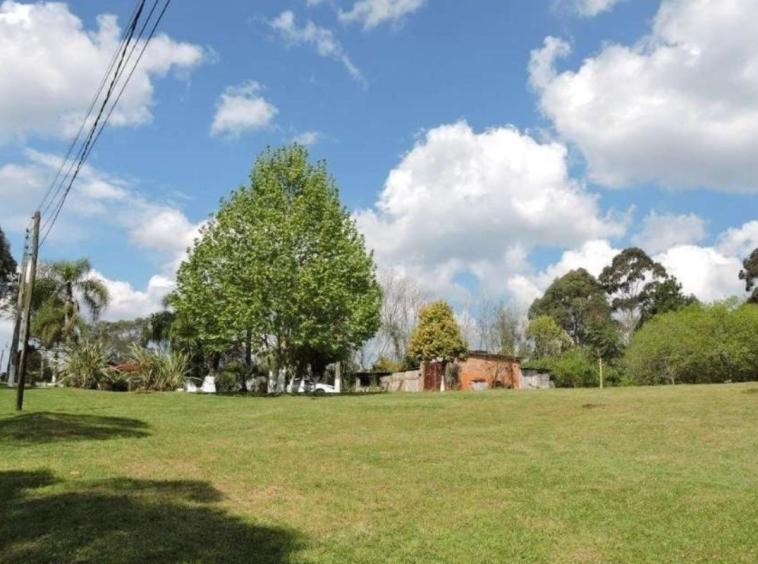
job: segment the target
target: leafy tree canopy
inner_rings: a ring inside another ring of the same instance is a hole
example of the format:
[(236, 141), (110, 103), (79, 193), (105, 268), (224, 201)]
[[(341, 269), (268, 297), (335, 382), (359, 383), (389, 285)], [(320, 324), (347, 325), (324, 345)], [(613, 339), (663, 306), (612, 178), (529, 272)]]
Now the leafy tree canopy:
[(739, 273), (739, 278), (745, 281), (746, 291), (749, 292), (752, 290), (752, 294), (747, 300), (752, 303), (758, 304), (758, 288), (756, 283), (758, 282), (758, 247), (743, 261), (743, 270)]
[(409, 356), (418, 361), (429, 361), (438, 360), (449, 362), (464, 356), (467, 351), (467, 347), (462, 338), (460, 329), (454, 317), (453, 311), (449, 304), (444, 301), (436, 301), (422, 308), (419, 314), (419, 322), (411, 336), (408, 349)]
[(12, 283), (16, 275), (17, 265), (10, 251), (10, 246), (1, 227), (0, 230), (0, 300), (4, 298), (9, 289), (10, 284)]
[(96, 321), (111, 299), (107, 288), (102, 281), (90, 275), (92, 268), (87, 258), (74, 261), (60, 261), (40, 265), (32, 299), (33, 305), (32, 334), (42, 342), (44, 346), (50, 346), (62, 341), (71, 342), (81, 334), (84, 322), (81, 312), (83, 303), (92, 320)]
[(552, 317), (556, 322), (571, 338), (574, 343), (581, 346), (589, 343), (592, 324), (610, 321), (610, 309), (603, 286), (599, 283), (597, 279), (584, 269), (580, 268), (571, 271), (562, 277), (554, 280), (543, 296), (534, 301), (529, 310), (529, 318), (533, 319), (542, 315)]
[(758, 374), (758, 349), (755, 344), (758, 333), (758, 309), (750, 305), (736, 306), (732, 303), (725, 302), (713, 305), (694, 304), (681, 310), (660, 315), (647, 322), (634, 336), (626, 352), (624, 360), (628, 373), (638, 384), (681, 383), (701, 383), (751, 380)]
[(684, 296), (681, 291), (681, 286), (675, 278), (669, 275), (661, 264), (655, 261), (638, 247), (631, 247), (624, 250), (614, 257), (611, 264), (602, 271), (599, 280), (611, 300), (612, 310), (618, 313), (627, 339), (642, 323), (656, 314), (681, 308), (692, 302), (694, 298)]
[(537, 359), (556, 356), (569, 349), (573, 344), (571, 337), (567, 334), (565, 330), (559, 326), (553, 318), (547, 315), (540, 315), (530, 320), (525, 333), (530, 345), (532, 358)]
[(250, 176), (250, 185), (233, 192), (203, 229), (188, 258), (179, 268), (176, 293), (171, 302), (180, 318), (191, 324), (199, 340), (209, 349), (222, 351), (250, 335), (253, 349), (270, 360), (274, 366), (299, 369), (343, 359), (375, 333), (379, 325), (381, 293), (376, 280), (374, 262), (350, 214), (340, 203), (338, 190), (323, 161), (312, 165), (305, 147), (294, 145), (274, 150), (268, 150), (258, 158)]

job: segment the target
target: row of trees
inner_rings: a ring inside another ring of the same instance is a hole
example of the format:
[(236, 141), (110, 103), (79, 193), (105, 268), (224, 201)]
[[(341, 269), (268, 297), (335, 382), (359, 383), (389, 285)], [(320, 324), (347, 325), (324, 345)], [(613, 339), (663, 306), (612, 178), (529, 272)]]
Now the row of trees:
[[(571, 386), (597, 385), (602, 380), (604, 366), (606, 381), (612, 383), (715, 382), (758, 377), (758, 355), (746, 353), (748, 349), (757, 350), (758, 320), (758, 291), (754, 291), (744, 306), (737, 300), (711, 305), (700, 304), (694, 296), (684, 294), (679, 282), (641, 249), (632, 247), (619, 253), (597, 279), (583, 269), (574, 270), (555, 280), (542, 297), (534, 302), (529, 311), (530, 320), (526, 333), (530, 348), (529, 365), (552, 372), (558, 385)], [(750, 292), (758, 278), (758, 249), (744, 263), (744, 269), (739, 275), (746, 283), (746, 290)]]
[[(527, 321), (501, 302), (484, 301), (456, 317), (448, 304), (432, 301), (410, 279), (386, 271), (378, 280), (374, 261), (323, 162), (311, 163), (305, 148), (295, 145), (265, 152), (256, 160), (248, 184), (231, 193), (203, 228), (177, 274), (177, 290), (166, 300), (167, 309), (147, 319), (111, 324), (85, 322), (81, 310), (89, 311), (94, 322), (108, 302), (107, 289), (91, 275), (88, 261), (61, 262), (42, 266), (34, 299), (33, 334), (40, 347), (68, 346), (83, 339), (106, 343), (111, 358), (124, 358), (132, 344), (183, 353), (197, 374), (235, 368), (236, 387), (244, 388), (251, 375), (266, 373), (269, 390), (282, 390), (288, 376), (310, 373), (319, 378), (330, 363), (350, 361), (369, 341), (375, 355), (363, 354), (362, 363), (379, 353), (378, 367), (393, 370), (415, 366), (422, 360), (451, 360), (471, 348), (525, 357), (532, 366), (551, 370), (562, 386), (595, 384), (604, 370), (610, 382), (630, 377), (623, 359), (645, 327), (661, 316), (693, 307), (696, 298), (684, 294), (678, 281), (639, 248), (622, 250), (597, 278), (580, 268), (557, 279), (530, 307)], [(0, 231), (0, 293), (12, 289), (16, 267)], [(752, 293), (750, 300), (758, 303), (758, 249), (746, 259), (740, 277)]]

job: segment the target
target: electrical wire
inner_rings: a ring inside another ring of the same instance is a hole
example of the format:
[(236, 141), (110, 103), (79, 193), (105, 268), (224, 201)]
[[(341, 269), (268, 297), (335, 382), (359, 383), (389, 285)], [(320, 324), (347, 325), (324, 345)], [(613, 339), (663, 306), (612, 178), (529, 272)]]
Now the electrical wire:
[[(47, 239), (55, 224), (73, 184), (114, 111), (143, 56), (172, 0), (166, 0), (150, 30), (148, 37), (143, 43), (136, 60), (126, 75), (126, 79), (121, 84), (115, 99), (106, 113), (106, 108), (122, 76), (129, 65), (133, 55), (147, 28), (158, 5), (159, 0), (155, 0), (136, 38), (133, 37), (146, 0), (142, 0), (135, 11), (136, 17), (132, 19), (126, 35), (121, 47), (117, 52), (118, 64), (100, 108), (91, 128), (76, 157), (71, 163), (67, 172), (59, 186), (65, 186), (59, 201), (55, 206), (55, 211), (48, 221), (40, 243), (40, 248)], [(56, 200), (54, 195), (51, 202)], [(61, 193), (59, 189), (56, 195)]]
[[(56, 188), (55, 194), (50, 198), (63, 170), (74, 148), (78, 143), (82, 133), (87, 124), (98, 99), (99, 99), (109, 76), (110, 76), (119, 54), (123, 48), (126, 40), (126, 36), (123, 37), (118, 49), (114, 52), (106, 72), (103, 76), (76, 134), (72, 140), (65, 155), (58, 168), (55, 176), (39, 204), (37, 209), (45, 214), (57, 195), (58, 191)], [(140, 5), (142, 1), (138, 0), (129, 19), (129, 23), (134, 20)], [(49, 197), (51, 202), (45, 204)]]

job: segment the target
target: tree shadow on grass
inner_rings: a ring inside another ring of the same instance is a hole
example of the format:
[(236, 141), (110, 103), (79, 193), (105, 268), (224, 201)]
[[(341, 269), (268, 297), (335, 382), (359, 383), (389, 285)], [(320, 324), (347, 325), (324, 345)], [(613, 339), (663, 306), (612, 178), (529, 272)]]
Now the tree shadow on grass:
[(61, 483), (49, 471), (12, 472), (0, 472), (0, 490), (4, 498), (0, 508), (0, 562), (111, 562), (128, 563), (157, 562), (237, 562), (286, 563), (303, 544), (299, 534), (281, 528), (252, 525), (213, 506), (223, 497), (211, 484), (199, 481), (164, 481), (116, 479), (93, 482), (60, 492), (46, 492), (40, 489)]
[(0, 418), (0, 441), (13, 441), (26, 444), (34, 444), (65, 440), (103, 440), (117, 438), (140, 438), (148, 436), (147, 424), (137, 419), (79, 414), (72, 414), (49, 412), (33, 412), (10, 417)]

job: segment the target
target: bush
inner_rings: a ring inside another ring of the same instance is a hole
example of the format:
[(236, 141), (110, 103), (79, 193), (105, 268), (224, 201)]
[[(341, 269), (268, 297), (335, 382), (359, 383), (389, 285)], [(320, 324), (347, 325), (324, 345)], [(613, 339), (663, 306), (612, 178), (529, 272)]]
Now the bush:
[(108, 353), (105, 347), (99, 342), (92, 342), (84, 341), (68, 347), (66, 352), (61, 381), (64, 385), (68, 386), (91, 389), (100, 388), (105, 388), (110, 377), (110, 372), (108, 366)]
[(599, 375), (597, 362), (584, 350), (580, 348), (573, 348), (550, 360), (550, 371), (556, 387), (595, 387), (599, 386)]
[(749, 304), (736, 307), (732, 302), (710, 305), (695, 304), (679, 311), (663, 314), (647, 322), (633, 337), (623, 360), (627, 370), (636, 383), (650, 385), (666, 383), (707, 383), (733, 381), (744, 381), (758, 379), (758, 307)]
[(224, 393), (232, 393), (240, 391), (240, 385), (239, 376), (237, 372), (233, 370), (229, 370), (225, 369), (216, 375), (215, 380), (215, 384), (217, 392)]
[(130, 378), (132, 388), (144, 391), (173, 391), (184, 386), (184, 379), (188, 369), (188, 358), (185, 353), (175, 352), (166, 353), (150, 349), (133, 346), (130, 351), (130, 360), (137, 366), (136, 370)]
[[(566, 388), (585, 387), (599, 387), (599, 365), (597, 355), (587, 348), (575, 347), (557, 356), (537, 359), (524, 363), (523, 368), (529, 370), (536, 370), (550, 373), (552, 382), (558, 387)], [(603, 362), (604, 386), (631, 385), (631, 381), (625, 374), (622, 366), (615, 362)]]

